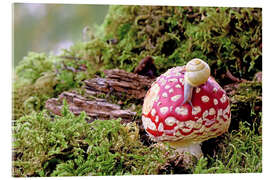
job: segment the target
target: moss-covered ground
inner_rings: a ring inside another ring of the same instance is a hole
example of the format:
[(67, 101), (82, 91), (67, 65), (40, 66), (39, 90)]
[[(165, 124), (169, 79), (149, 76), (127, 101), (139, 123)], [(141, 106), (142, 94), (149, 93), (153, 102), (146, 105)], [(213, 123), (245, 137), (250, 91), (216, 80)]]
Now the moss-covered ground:
[[(19, 177), (32, 176), (74, 176), (97, 175), (173, 174), (186, 173), (257, 173), (262, 172), (262, 89), (261, 82), (252, 81), (255, 73), (262, 71), (262, 10), (258, 8), (174, 7), (139, 6), (111, 6), (104, 22), (87, 42), (78, 42), (69, 49), (63, 50), (62, 54), (58, 56), (48, 55), (41, 53), (30, 52), (15, 69), (13, 88), (13, 176)], [(178, 162), (170, 148), (160, 148), (144, 138), (145, 134), (139, 131), (141, 108), (142, 102), (132, 99), (122, 99), (118, 97), (110, 97), (109, 101), (116, 102), (120, 100), (126, 108), (134, 106), (137, 113), (133, 123), (126, 125), (115, 119), (103, 121), (97, 120), (92, 123), (87, 123), (85, 113), (75, 116), (67, 110), (67, 105), (62, 109), (62, 116), (55, 116), (47, 112), (44, 107), (46, 100), (53, 97), (57, 97), (61, 92), (68, 90), (75, 90), (82, 93), (80, 89), (84, 80), (98, 75), (102, 77), (104, 69), (120, 68), (132, 72), (144, 56), (152, 56), (159, 75), (174, 66), (181, 66), (191, 59), (196, 57), (207, 61), (212, 70), (212, 74), (223, 87), (234, 81), (228, 76), (228, 72), (240, 80), (247, 80), (242, 83), (238, 82), (238, 86), (230, 96), (231, 101), (232, 121), (229, 131), (222, 136), (206, 141), (201, 145), (205, 157), (194, 161), (193, 166), (183, 167)]]

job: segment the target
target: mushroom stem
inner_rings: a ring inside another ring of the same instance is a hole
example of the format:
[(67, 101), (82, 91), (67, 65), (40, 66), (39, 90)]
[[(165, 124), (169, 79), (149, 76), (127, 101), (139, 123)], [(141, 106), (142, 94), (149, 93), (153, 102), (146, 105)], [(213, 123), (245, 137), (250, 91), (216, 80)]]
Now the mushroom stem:
[(177, 145), (177, 142), (176, 144), (171, 142), (169, 142), (170, 145), (175, 148), (177, 152), (182, 153), (187, 152), (193, 155), (198, 158), (198, 159), (202, 157), (203, 155), (201, 148), (201, 144), (199, 143), (192, 144), (182, 145)]
[(193, 110), (193, 106), (191, 100), (192, 102), (192, 96), (194, 87), (189, 84), (189, 83), (185, 81), (184, 86), (184, 99), (181, 105), (181, 106), (185, 104), (187, 101), (191, 106)]

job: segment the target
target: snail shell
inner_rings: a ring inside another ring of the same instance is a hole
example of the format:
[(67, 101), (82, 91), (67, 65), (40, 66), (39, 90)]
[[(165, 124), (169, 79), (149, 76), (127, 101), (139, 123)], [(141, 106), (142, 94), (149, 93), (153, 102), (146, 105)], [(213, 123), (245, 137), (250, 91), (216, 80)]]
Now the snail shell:
[(189, 84), (194, 87), (196, 87), (200, 85), (205, 83), (208, 79), (210, 75), (210, 68), (208, 64), (202, 60), (197, 58), (196, 58), (189, 61), (186, 66), (185, 81)]

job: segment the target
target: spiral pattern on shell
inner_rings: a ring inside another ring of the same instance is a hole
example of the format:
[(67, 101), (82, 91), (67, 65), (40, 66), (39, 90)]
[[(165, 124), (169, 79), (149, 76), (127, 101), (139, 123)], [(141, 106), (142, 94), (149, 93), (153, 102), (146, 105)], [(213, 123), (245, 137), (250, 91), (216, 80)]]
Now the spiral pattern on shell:
[(208, 64), (202, 60), (197, 58), (196, 58), (189, 61), (186, 66), (185, 81), (189, 84), (194, 87), (196, 87), (200, 85), (205, 83), (208, 79), (210, 75), (210, 68)]

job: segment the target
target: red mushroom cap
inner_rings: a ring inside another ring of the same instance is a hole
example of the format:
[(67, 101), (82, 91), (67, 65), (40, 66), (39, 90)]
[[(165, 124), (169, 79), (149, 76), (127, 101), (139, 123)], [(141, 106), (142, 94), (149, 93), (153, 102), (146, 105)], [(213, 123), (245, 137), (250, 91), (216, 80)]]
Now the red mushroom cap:
[(229, 100), (225, 92), (211, 76), (204, 84), (194, 88), (192, 98), (193, 109), (189, 103), (181, 105), (184, 99), (184, 77), (185, 71), (184, 67), (176, 67), (171, 69), (170, 69), (164, 74), (157, 78), (147, 93), (144, 100), (142, 116), (143, 126), (152, 139), (156, 141), (176, 141), (181, 144), (198, 143), (203, 141), (220, 135), (227, 131), (230, 123), (231, 116)]

